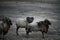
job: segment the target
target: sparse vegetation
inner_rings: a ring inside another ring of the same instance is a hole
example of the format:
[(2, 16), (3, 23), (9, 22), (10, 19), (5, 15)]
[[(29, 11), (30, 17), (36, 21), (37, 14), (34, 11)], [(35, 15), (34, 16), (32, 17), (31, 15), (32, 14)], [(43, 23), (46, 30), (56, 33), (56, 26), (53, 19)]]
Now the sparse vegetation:
[(15, 1), (26, 2), (36, 2), (47, 3), (59, 3), (60, 1), (60, 0), (0, 0), (0, 2), (3, 1)]

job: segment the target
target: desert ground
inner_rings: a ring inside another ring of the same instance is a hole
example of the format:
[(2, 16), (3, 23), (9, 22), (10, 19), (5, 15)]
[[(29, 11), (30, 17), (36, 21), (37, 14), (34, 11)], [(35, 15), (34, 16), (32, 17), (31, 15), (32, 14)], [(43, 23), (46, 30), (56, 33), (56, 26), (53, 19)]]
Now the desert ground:
[[(0, 2), (0, 17), (2, 15), (6, 16), (12, 19), (11, 19), (13, 23), (13, 25), (10, 27), (9, 32), (4, 36), (4, 40), (60, 40), (60, 4), (48, 4), (48, 3), (30, 3), (30, 2), (18, 2), (18, 1), (17, 2)], [(46, 18), (49, 19), (51, 22), (53, 24), (51, 26), (49, 26), (49, 30), (47, 34), (45, 34), (45, 39), (42, 38), (42, 33), (39, 31), (39, 32), (32, 32), (32, 33), (29, 33), (29, 36), (26, 35), (26, 32), (24, 28), (20, 28), (18, 32), (19, 34), (18, 36), (16, 35), (16, 25), (15, 25), (15, 22), (17, 19), (19, 19), (19, 18), (24, 18), (28, 16), (33, 16), (35, 19), (34, 21), (39, 21), (40, 20), (40, 21), (46, 19)], [(36, 19), (38, 19), (36, 20)], [(1, 39), (1, 40), (3, 40)]]

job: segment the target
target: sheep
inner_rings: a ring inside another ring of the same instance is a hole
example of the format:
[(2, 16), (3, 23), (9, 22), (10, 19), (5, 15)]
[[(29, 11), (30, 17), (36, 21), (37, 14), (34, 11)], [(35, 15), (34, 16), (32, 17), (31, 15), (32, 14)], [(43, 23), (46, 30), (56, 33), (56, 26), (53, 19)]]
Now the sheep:
[(24, 20), (24, 18), (16, 21), (16, 28), (17, 26), (16, 30), (16, 34), (19, 35), (18, 33), (18, 29), (21, 28), (25, 28), (25, 30), (28, 24), (33, 22), (34, 18), (32, 17), (26, 17)]
[(12, 24), (12, 23), (11, 19), (8, 18), (4, 16), (3, 17), (1, 20), (2, 20), (0, 24), (0, 35), (6, 35), (7, 34), (9, 29)]
[(44, 33), (47, 33), (48, 31), (49, 25), (51, 25), (50, 21), (47, 19), (43, 20), (45, 21), (41, 21), (33, 23), (28, 24), (27, 31), (27, 35), (29, 35), (29, 32), (35, 31), (38, 32), (36, 31), (41, 31), (43, 36), (42, 36), (44, 39)]

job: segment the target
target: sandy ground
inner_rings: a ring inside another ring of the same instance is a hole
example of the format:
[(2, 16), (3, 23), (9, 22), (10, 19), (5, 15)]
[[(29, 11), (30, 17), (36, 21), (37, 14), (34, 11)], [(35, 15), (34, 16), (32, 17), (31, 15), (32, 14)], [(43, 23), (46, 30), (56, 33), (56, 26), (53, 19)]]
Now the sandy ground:
[[(21, 27), (18, 32), (19, 34), (17, 37), (16, 32), (16, 27), (12, 26), (7, 34), (7, 35), (4, 36), (4, 40), (60, 40), (60, 36), (55, 34), (48, 34), (50, 33), (45, 34), (45, 39), (42, 38), (41, 32), (35, 32), (29, 33), (29, 36), (27, 36), (24, 28), (21, 29)], [(52, 31), (52, 33), (53, 33), (53, 32)]]

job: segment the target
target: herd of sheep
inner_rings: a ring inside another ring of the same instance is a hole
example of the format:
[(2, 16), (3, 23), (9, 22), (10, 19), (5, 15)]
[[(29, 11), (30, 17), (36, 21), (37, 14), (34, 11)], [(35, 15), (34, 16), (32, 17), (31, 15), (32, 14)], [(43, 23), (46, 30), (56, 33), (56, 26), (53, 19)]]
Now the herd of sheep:
[[(21, 28), (25, 28), (26, 32), (26, 35), (30, 35), (28, 34), (31, 33), (33, 30), (33, 32), (36, 31), (41, 31), (42, 32), (42, 36), (44, 39), (44, 33), (47, 33), (49, 28), (49, 25), (51, 25), (51, 22), (47, 19), (46, 19), (43, 21), (38, 21), (34, 23), (33, 24), (34, 20), (34, 17), (26, 17), (24, 20), (24, 18), (16, 21), (16, 34), (19, 35), (18, 33), (18, 29)], [(9, 29), (12, 24), (12, 22), (10, 18), (3, 16), (1, 20), (2, 20), (2, 22), (0, 28), (0, 36), (1, 34), (6, 35), (7, 34)]]

